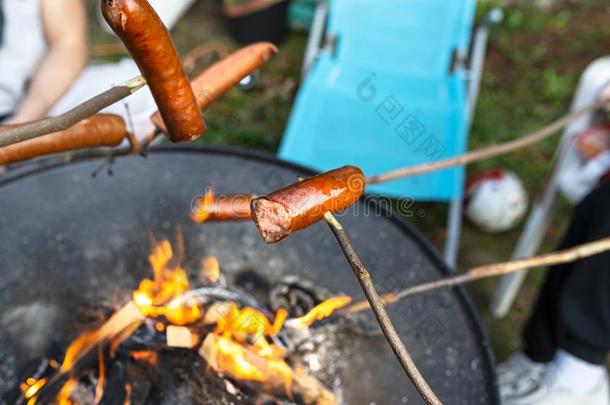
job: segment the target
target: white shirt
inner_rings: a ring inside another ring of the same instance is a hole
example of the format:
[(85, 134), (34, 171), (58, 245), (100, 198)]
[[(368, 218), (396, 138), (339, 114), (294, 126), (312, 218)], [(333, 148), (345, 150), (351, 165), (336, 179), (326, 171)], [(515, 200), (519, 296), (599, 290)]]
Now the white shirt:
[(41, 13), (41, 0), (3, 0), (2, 4), (4, 15), (3, 42), (0, 48), (0, 115), (9, 114), (15, 110), (24, 94), (27, 82), (32, 76), (40, 62), (46, 52), (47, 46)]

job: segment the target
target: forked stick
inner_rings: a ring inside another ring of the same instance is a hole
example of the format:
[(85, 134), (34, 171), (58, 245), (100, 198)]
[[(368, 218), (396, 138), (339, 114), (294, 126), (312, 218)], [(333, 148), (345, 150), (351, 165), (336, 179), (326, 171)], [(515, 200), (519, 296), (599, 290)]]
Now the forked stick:
[(383, 302), (376, 289), (369, 273), (362, 263), (359, 257), (353, 248), (343, 227), (331, 213), (327, 211), (325, 218), (355, 274), (365, 294), (368, 303), (372, 309), (383, 332), (391, 347), (404, 370), (424, 401), (428, 404), (442, 404), (420, 372), (400, 338), (388, 315)]

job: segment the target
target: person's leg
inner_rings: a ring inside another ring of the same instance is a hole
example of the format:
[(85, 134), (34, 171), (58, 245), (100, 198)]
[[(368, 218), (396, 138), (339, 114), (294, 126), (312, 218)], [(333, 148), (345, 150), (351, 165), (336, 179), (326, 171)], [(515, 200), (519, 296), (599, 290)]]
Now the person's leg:
[[(558, 342), (560, 347), (579, 358), (593, 364), (604, 364), (610, 348), (610, 253), (603, 253), (576, 262), (566, 280), (565, 285), (561, 292), (559, 311), (560, 322), (564, 328), (564, 332)], [(586, 239), (582, 242), (588, 242), (610, 236), (610, 182), (606, 182), (595, 189), (587, 198), (590, 202), (587, 207), (593, 220), (588, 224)]]
[[(551, 268), (530, 319), (524, 331), (524, 355), (519, 353), (512, 358), (518, 373), (504, 373), (512, 378), (500, 378), (501, 395), (504, 403), (514, 405), (579, 403), (597, 405), (609, 405), (609, 384), (604, 362), (610, 346), (610, 254), (601, 254), (569, 264)], [(566, 248), (610, 236), (610, 183), (605, 183), (594, 189), (576, 208), (561, 248)]]
[[(563, 319), (560, 315), (560, 305), (565, 287), (574, 270), (573, 263), (551, 267), (548, 271), (547, 277), (539, 294), (532, 312), (523, 332), (524, 353), (532, 360), (539, 363), (547, 363), (553, 360), (560, 342), (563, 338), (565, 327)], [(586, 198), (576, 207), (563, 240), (558, 249), (567, 249), (588, 241), (588, 231), (594, 199)]]

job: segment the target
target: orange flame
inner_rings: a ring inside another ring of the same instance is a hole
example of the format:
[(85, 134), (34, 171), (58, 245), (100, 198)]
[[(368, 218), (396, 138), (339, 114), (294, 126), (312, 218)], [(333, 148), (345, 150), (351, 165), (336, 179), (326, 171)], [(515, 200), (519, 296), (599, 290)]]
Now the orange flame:
[[(243, 380), (259, 382), (263, 387), (283, 386), (288, 398), (292, 397), (291, 388), (295, 372), (285, 361), (286, 352), (282, 347), (274, 344), (271, 338), (279, 334), (287, 322), (288, 312), (279, 308), (272, 320), (263, 312), (251, 307), (240, 308), (235, 302), (221, 302), (219, 306), (207, 308), (209, 313), (214, 307), (217, 314), (206, 314), (206, 319), (211, 320), (210, 325), (216, 324), (214, 332), (208, 334), (200, 351), (214, 370)], [(99, 329), (81, 334), (68, 347), (62, 363), (55, 365), (59, 372), (66, 373), (71, 371), (82, 355), (104, 342), (110, 344), (110, 354), (139, 327), (144, 317), (165, 319), (157, 320), (154, 326), (157, 331), (164, 331), (167, 325), (184, 326), (201, 320), (203, 316), (200, 304), (183, 296), (190, 289), (186, 270), (173, 262), (177, 261), (169, 241), (161, 241), (155, 245), (149, 257), (154, 278), (142, 280), (138, 289), (133, 294), (133, 301), (117, 312)], [(306, 328), (330, 315), (351, 302), (351, 298), (347, 296), (338, 296), (322, 302), (303, 317), (289, 320), (291, 325)], [(37, 395), (48, 380), (29, 378), (20, 386), (28, 405), (35, 405)], [(212, 284), (220, 278), (220, 267), (215, 256), (202, 260), (202, 279)], [(103, 352), (100, 345), (98, 382), (95, 391), (95, 402), (101, 401), (106, 383), (106, 366)], [(58, 405), (73, 405), (70, 397), (78, 382), (72, 378), (65, 383), (57, 397)], [(130, 356), (137, 361), (145, 361), (154, 365), (158, 363), (158, 354), (153, 351), (132, 351)], [(202, 202), (202, 206), (213, 201), (213, 193), (209, 190)], [(127, 394), (126, 405), (130, 404), (131, 388), (128, 384), (125, 388)]]
[(217, 283), (220, 277), (220, 266), (217, 258), (213, 256), (202, 259), (201, 278), (203, 281), (209, 284), (213, 284)]
[(22, 383), (20, 387), (23, 394), (24, 398), (28, 400), (27, 404), (32, 405), (36, 403), (35, 396), (46, 383), (48, 379), (44, 378), (40, 379), (29, 378), (23, 383)]
[(60, 405), (78, 405), (70, 399), (70, 397), (75, 388), (77, 383), (75, 379), (71, 378), (64, 385), (59, 393), (57, 397), (57, 404)]
[(151, 365), (157, 365), (158, 363), (158, 355), (156, 352), (148, 350), (144, 350), (140, 351), (133, 351), (129, 352), (129, 354), (134, 360), (148, 363)]
[(206, 221), (210, 216), (215, 197), (213, 192), (211, 188), (208, 188), (203, 198), (199, 200), (196, 209), (192, 212), (191, 216), (193, 220), (198, 223), (202, 223)]
[(133, 390), (132, 386), (130, 383), (126, 383), (128, 384), (125, 384), (125, 388), (126, 396), (123, 405), (130, 405), (131, 403), (132, 392)]
[(95, 400), (96, 405), (101, 400), (104, 391), (105, 381), (105, 371), (106, 367), (104, 354), (101, 346), (100, 345), (98, 356), (98, 380), (95, 393)]
[(339, 309), (343, 308), (351, 302), (351, 297), (347, 296), (337, 296), (324, 301), (316, 306), (312, 310), (302, 317), (291, 320), (291, 324), (299, 325), (307, 328), (316, 322), (327, 318)]
[(264, 314), (255, 309), (250, 307), (246, 307), (239, 309), (235, 303), (231, 303), (229, 309), (228, 313), (222, 315), (218, 320), (215, 333), (234, 340), (239, 343), (243, 343), (252, 342), (259, 350), (259, 354), (276, 353), (279, 348), (275, 349), (267, 342), (266, 337), (275, 336), (280, 332), (287, 318), (287, 312), (282, 309), (278, 310), (272, 324)]
[(176, 325), (185, 325), (193, 323), (201, 318), (201, 310), (197, 304), (181, 301), (173, 301), (189, 290), (189, 282), (186, 272), (181, 266), (171, 266), (171, 261), (174, 256), (170, 242), (166, 240), (157, 244), (149, 257), (149, 261), (152, 267), (154, 277), (153, 280), (145, 279), (140, 283), (139, 289), (134, 292), (133, 299), (144, 315), (153, 318), (164, 316), (172, 323)]
[(293, 370), (280, 356), (263, 356), (258, 352), (256, 347), (240, 344), (225, 336), (218, 336), (210, 333), (203, 343), (200, 353), (212, 368), (218, 372), (229, 375), (234, 378), (246, 381), (253, 381), (261, 383), (263, 387), (269, 387), (281, 384), (289, 398), (293, 397), (291, 390), (293, 375)]

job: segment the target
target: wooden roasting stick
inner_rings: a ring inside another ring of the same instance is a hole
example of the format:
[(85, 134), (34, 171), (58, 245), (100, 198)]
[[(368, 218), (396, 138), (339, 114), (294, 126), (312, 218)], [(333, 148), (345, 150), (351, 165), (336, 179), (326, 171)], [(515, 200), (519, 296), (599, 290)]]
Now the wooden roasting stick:
[[(112, 116), (108, 114), (91, 115), (104, 108), (128, 96), (145, 85), (145, 79), (140, 76), (91, 99), (60, 116), (25, 124), (0, 127), (0, 164), (7, 164), (49, 154), (101, 146), (118, 146), (121, 142), (115, 142), (118, 129), (118, 122), (116, 118), (109, 118), (114, 124), (99, 124), (92, 128), (93, 123), (100, 123), (100, 116)], [(239, 50), (213, 65), (192, 81), (192, 89), (197, 95), (198, 107), (202, 112), (243, 78), (266, 62), (277, 50), (271, 43), (258, 43)], [(209, 220), (245, 220), (250, 218), (248, 205), (243, 205), (248, 210), (238, 209), (230, 216), (227, 210), (228, 206), (224, 204), (214, 211)], [(167, 131), (158, 111), (151, 118), (155, 124), (164, 130), (158, 129), (140, 146), (144, 150), (152, 140), (163, 132)], [(28, 143), (19, 148), (9, 149), (2, 145), (11, 145), (23, 142)], [(88, 136), (84, 131), (84, 127), (93, 129)], [(34, 142), (34, 138), (42, 137), (39, 142)], [(91, 121), (86, 122), (88, 116)]]
[(55, 117), (47, 118), (29, 123), (21, 124), (0, 133), (0, 147), (3, 147), (35, 138), (65, 130), (85, 119), (97, 113), (103, 109), (129, 96), (146, 85), (146, 82), (143, 77), (139, 76), (118, 86), (112, 88), (80, 104), (67, 112)]
[(585, 114), (596, 110), (603, 107), (608, 108), (608, 101), (597, 101), (578, 110), (570, 113), (562, 117), (542, 128), (536, 131), (511, 141), (498, 145), (494, 145), (469, 152), (465, 154), (431, 163), (427, 163), (398, 169), (385, 173), (367, 178), (367, 185), (379, 184), (398, 179), (416, 176), (453, 167), (460, 166), (510, 153), (523, 148), (533, 145), (550, 137)]
[[(214, 371), (221, 373), (249, 385), (257, 385), (259, 389), (278, 398), (292, 399), (296, 398), (305, 405), (336, 405), (338, 401), (332, 392), (325, 387), (322, 383), (312, 376), (307, 374), (304, 370), (293, 370), (285, 363), (275, 363), (266, 359), (236, 343), (226, 339), (222, 343), (222, 347), (229, 347), (231, 354), (238, 353), (242, 354), (241, 359), (249, 365), (248, 370), (253, 371), (258, 375), (256, 381), (234, 374), (232, 364), (235, 360), (234, 356), (224, 355), (220, 349), (219, 340), (224, 339), (210, 332), (204, 341), (199, 351), (200, 355)], [(286, 379), (290, 381), (290, 386), (286, 387)]]
[[(429, 164), (425, 164), (398, 169), (390, 172), (366, 178), (353, 177), (353, 181), (359, 183), (351, 187), (355, 190), (359, 190), (360, 183), (370, 185), (382, 183), (402, 178), (416, 176), (456, 166), (463, 165), (509, 153), (532, 145), (546, 139), (574, 121), (584, 114), (602, 107), (607, 107), (607, 102), (601, 101), (591, 104), (579, 110), (569, 114), (534, 132), (509, 142), (480, 149), (459, 156)], [(272, 208), (272, 206), (284, 212), (289, 203), (273, 203), (274, 194), (279, 193), (278, 199), (290, 199), (290, 191), (283, 190), (266, 197), (253, 200), (252, 209), (258, 212), (252, 217), (257, 225), (263, 220), (263, 228), (261, 233), (267, 242), (273, 242), (285, 238), (289, 234), (322, 219), (324, 213), (319, 208), (317, 216), (306, 215), (312, 222), (300, 225), (292, 224), (281, 224), (278, 216), (276, 216), (275, 231), (264, 225), (265, 218), (264, 207)], [(303, 203), (308, 207), (291, 207), (292, 210), (301, 210), (304, 215), (311, 207), (316, 207), (316, 200), (319, 196), (319, 192), (315, 197), (312, 193), (307, 203)], [(239, 217), (228, 215), (219, 215), (213, 219), (220, 221), (240, 219), (245, 220), (249, 218), (244, 210)], [(192, 217), (198, 222), (202, 222), (206, 219), (198, 220), (196, 213)], [(341, 207), (341, 209), (345, 208), (355, 201)], [(341, 210), (330, 210), (336, 212)], [(298, 222), (297, 218), (292, 219)]]
[(365, 179), (360, 169), (352, 166), (347, 166), (303, 180), (252, 201), (252, 217), (266, 243), (275, 243), (287, 237), (291, 234), (305, 228), (322, 219), (326, 220), (329, 225), (357, 278), (384, 334), (398, 361), (426, 404), (437, 404), (441, 403), (417, 368), (408, 351), (400, 338), (387, 313), (370, 275), (353, 249), (345, 231), (333, 215), (351, 205), (361, 197), (365, 188)]
[[(117, 147), (128, 135), (125, 123), (121, 116), (110, 114), (96, 114), (63, 131), (46, 135), (8, 146), (0, 148), (0, 165), (5, 165), (41, 156), (74, 150), (98, 147)], [(0, 125), (0, 132), (9, 129)]]
[[(385, 304), (392, 304), (411, 296), (428, 292), (443, 288), (447, 288), (465, 284), (477, 280), (521, 271), (534, 268), (568, 263), (599, 254), (610, 251), (610, 237), (577, 246), (572, 248), (543, 255), (535, 256), (506, 262), (487, 265), (476, 267), (463, 274), (448, 277), (437, 280), (416, 285), (395, 293), (391, 293), (383, 295), (383, 300)], [(365, 301), (361, 301), (352, 305), (345, 310), (346, 313), (355, 313), (363, 311), (370, 308), (369, 303)]]
[(343, 227), (329, 211), (325, 216), (327, 222), (338, 242), (345, 256), (353, 270), (364, 292), (368, 302), (388, 342), (405, 372), (426, 404), (442, 404), (429, 385), (417, 367), (406, 347), (400, 338), (384, 306), (383, 300), (379, 295), (373, 282), (372, 278), (353, 248)]

